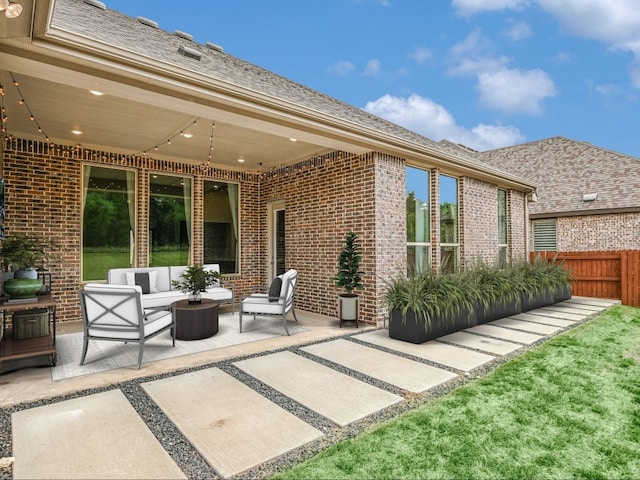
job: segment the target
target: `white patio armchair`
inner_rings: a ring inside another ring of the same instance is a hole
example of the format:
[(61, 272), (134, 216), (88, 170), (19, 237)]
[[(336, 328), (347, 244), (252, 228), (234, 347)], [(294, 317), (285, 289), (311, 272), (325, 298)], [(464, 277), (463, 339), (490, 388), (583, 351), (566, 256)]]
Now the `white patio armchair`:
[(295, 289), (297, 282), (297, 270), (291, 269), (274, 279), (267, 293), (254, 293), (250, 295), (240, 296), (239, 318), (240, 334), (242, 330), (243, 315), (252, 315), (254, 319), (258, 316), (277, 317), (282, 317), (285, 330), (288, 336), (290, 333), (287, 326), (286, 316), (290, 310), (296, 322), (298, 322), (294, 308), (294, 299)]
[(129, 286), (102, 284), (87, 284), (80, 292), (80, 301), (84, 325), (84, 343), (80, 365), (83, 365), (87, 352), (89, 340), (97, 340), (118, 341), (126, 343), (134, 342), (139, 344), (138, 365), (139, 370), (142, 361), (145, 342), (170, 328), (174, 347), (175, 345), (175, 323), (172, 308), (166, 308), (154, 310), (143, 308), (141, 287), (136, 285)]

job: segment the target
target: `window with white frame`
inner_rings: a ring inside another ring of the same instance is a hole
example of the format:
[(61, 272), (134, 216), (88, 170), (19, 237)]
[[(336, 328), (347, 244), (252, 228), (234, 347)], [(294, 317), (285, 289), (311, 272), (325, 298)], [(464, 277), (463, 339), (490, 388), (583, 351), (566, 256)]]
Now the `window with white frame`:
[(191, 191), (192, 179), (187, 177), (164, 175), (152, 173), (149, 179), (149, 266), (189, 265), (191, 261), (191, 226), (192, 196)]
[(407, 243), (407, 274), (410, 276), (430, 269), (431, 261), (430, 226), (430, 204), (429, 200), (430, 192), (430, 172), (425, 170), (412, 167), (406, 167), (406, 221)]
[(557, 251), (557, 224), (556, 219), (546, 219), (542, 220), (533, 220), (533, 229), (534, 251)]
[(506, 268), (508, 255), (508, 211), (507, 192), (506, 190), (498, 189), (498, 268)]
[(136, 173), (130, 170), (87, 165), (83, 165), (82, 200), (82, 281), (104, 280), (109, 269), (129, 267), (133, 265), (135, 254), (136, 196)]
[(439, 178), (440, 202), (440, 269), (442, 273), (454, 273), (458, 267), (459, 245), (459, 223), (458, 200), (458, 178), (440, 174)]

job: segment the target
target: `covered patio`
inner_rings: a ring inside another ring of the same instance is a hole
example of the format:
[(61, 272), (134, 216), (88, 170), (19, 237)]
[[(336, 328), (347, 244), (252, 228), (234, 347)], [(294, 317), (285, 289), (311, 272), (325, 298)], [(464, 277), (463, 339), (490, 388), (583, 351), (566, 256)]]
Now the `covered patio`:
[[(524, 254), (522, 199), (533, 187), (518, 179), (449, 152), (435, 142), (228, 54), (216, 44), (197, 45), (185, 32), (166, 32), (150, 19), (133, 19), (110, 9), (102, 1), (24, 0), (22, 16), (12, 19), (0, 17), (0, 82), (3, 87), (4, 136), (2, 176), (5, 182), (5, 233), (30, 233), (58, 243), (63, 258), (47, 266), (53, 274), (53, 289), (61, 322), (79, 319), (77, 291), (85, 281), (101, 280), (105, 267), (95, 259), (97, 254), (111, 255), (112, 251), (92, 244), (98, 231), (89, 229), (89, 219), (101, 218), (88, 210), (90, 196), (120, 195), (122, 203), (117, 254), (130, 266), (150, 266), (168, 262), (163, 249), (178, 243), (181, 263), (221, 263), (225, 279), (235, 284), (237, 294), (249, 292), (256, 285), (263, 285), (287, 267), (300, 271), (297, 307), (324, 316), (335, 316), (337, 292), (332, 280), (343, 235), (348, 231), (358, 232), (362, 241), (365, 290), (361, 302), (361, 319), (375, 325), (387, 315), (381, 302), (383, 280), (406, 270), (405, 167), (410, 164), (425, 169), (435, 176), (441, 173), (513, 190), (513, 256)], [(171, 197), (182, 218), (165, 226), (158, 223), (160, 201)], [(432, 248), (431, 261), (437, 266), (441, 249)], [(433, 207), (433, 223), (438, 221), (438, 211)]]

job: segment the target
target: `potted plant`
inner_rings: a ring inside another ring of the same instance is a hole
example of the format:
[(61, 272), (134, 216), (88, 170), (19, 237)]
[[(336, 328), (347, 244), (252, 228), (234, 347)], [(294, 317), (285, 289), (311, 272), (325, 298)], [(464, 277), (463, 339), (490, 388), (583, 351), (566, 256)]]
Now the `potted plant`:
[(521, 308), (523, 312), (549, 305), (571, 297), (571, 285), (570, 281), (571, 275), (563, 266), (552, 261), (547, 261), (537, 254), (532, 263), (523, 262), (515, 267), (515, 276), (520, 278), (520, 284), (522, 292), (521, 303)]
[(338, 272), (334, 279), (336, 287), (344, 289), (344, 293), (339, 294), (338, 303), (339, 318), (341, 327), (343, 321), (355, 321), (357, 328), (359, 317), (359, 296), (353, 290), (362, 290), (364, 286), (361, 279), (362, 271), (360, 271), (361, 255), (361, 247), (359, 243), (357, 234), (351, 231), (346, 234), (345, 241), (341, 252), (338, 258)]
[(32, 298), (42, 289), (42, 279), (38, 278), (38, 273), (34, 268), (37, 264), (54, 257), (50, 252), (56, 245), (42, 241), (39, 237), (21, 234), (5, 237), (0, 248), (0, 258), (4, 272), (12, 271), (13, 278), (4, 279), (3, 285), (4, 291), (13, 299), (21, 299)]
[(189, 294), (189, 303), (194, 304), (201, 303), (201, 293), (206, 291), (207, 288), (216, 284), (219, 280), (220, 275), (219, 272), (206, 269), (201, 264), (196, 264), (188, 266), (182, 274), (183, 280), (172, 280), (172, 287), (180, 290), (184, 293)]
[(521, 291), (519, 285), (512, 279), (510, 267), (503, 268), (491, 267), (486, 266), (481, 262), (468, 273), (471, 282), (475, 284), (476, 290), (479, 294), (476, 303), (475, 312), (477, 325), (495, 320), (515, 315), (521, 312)]
[(418, 344), (461, 330), (475, 324), (474, 308), (480, 294), (470, 276), (452, 274), (442, 275), (426, 272), (409, 277), (399, 276), (387, 283), (383, 299), (390, 312), (389, 325), (389, 337), (396, 339)]

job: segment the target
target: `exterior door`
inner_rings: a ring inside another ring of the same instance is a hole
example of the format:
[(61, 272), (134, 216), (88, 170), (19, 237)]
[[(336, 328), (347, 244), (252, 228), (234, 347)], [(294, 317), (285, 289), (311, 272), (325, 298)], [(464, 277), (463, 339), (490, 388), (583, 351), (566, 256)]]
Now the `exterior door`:
[(269, 235), (269, 262), (267, 286), (273, 278), (285, 272), (285, 260), (286, 244), (285, 240), (286, 226), (285, 206), (284, 201), (279, 201), (268, 204), (269, 214), (268, 231)]

